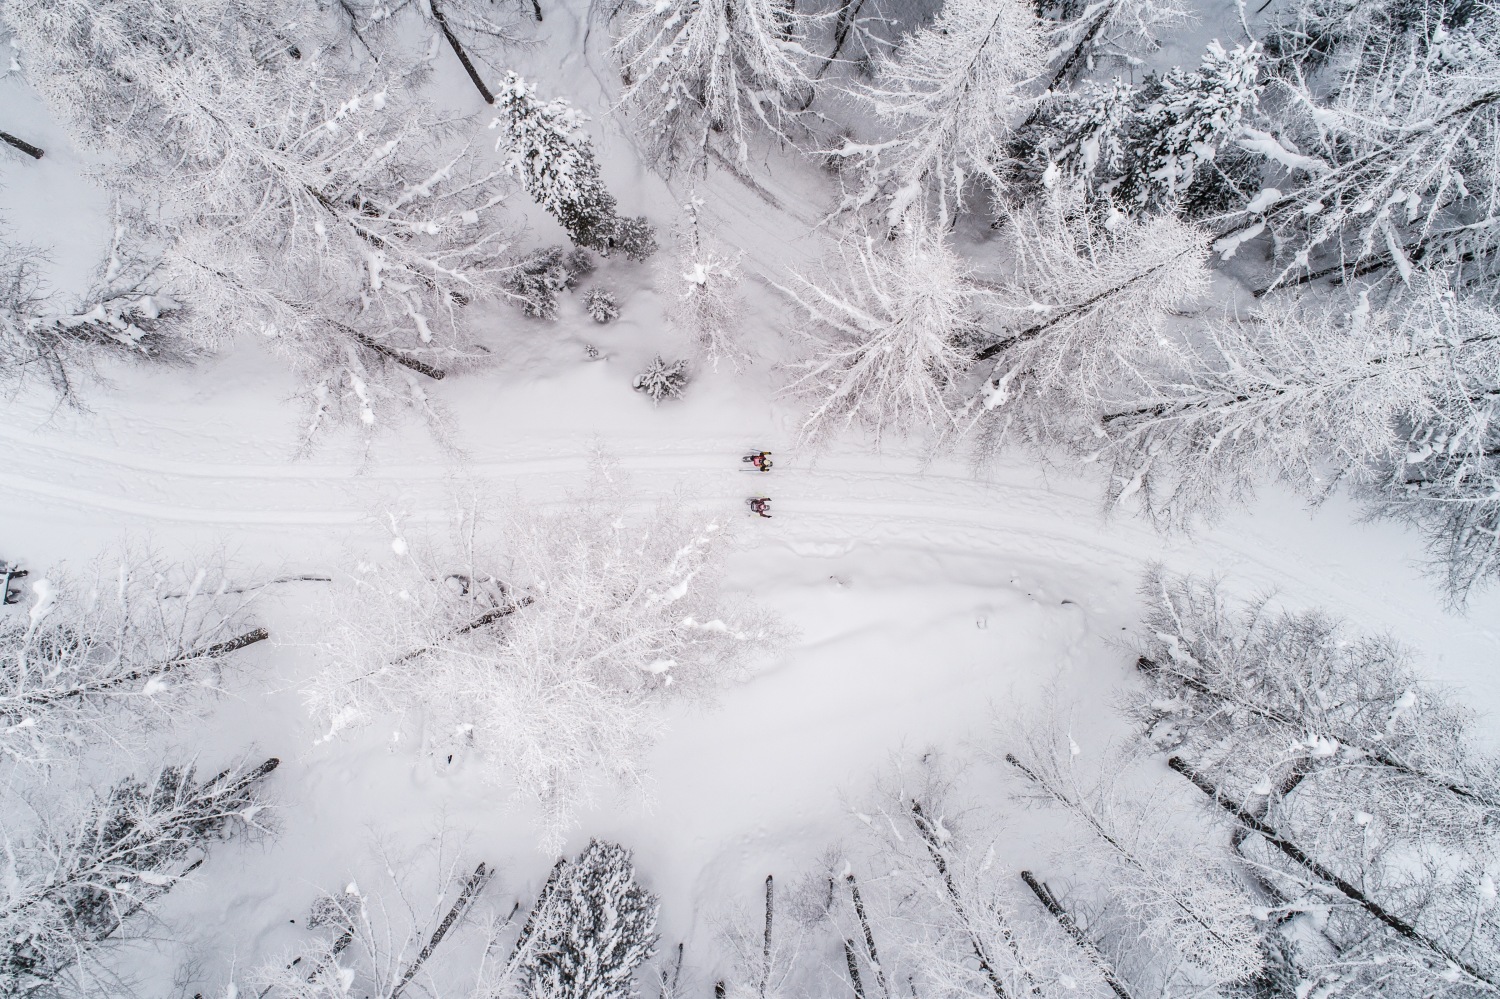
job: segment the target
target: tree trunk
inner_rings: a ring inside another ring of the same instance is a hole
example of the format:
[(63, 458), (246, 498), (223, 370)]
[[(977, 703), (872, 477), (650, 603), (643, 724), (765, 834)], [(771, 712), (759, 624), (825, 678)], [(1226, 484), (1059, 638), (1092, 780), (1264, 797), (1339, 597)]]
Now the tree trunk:
[(34, 145), (4, 131), (0, 131), (0, 140), (10, 145), (35, 159), (40, 160), (45, 155), (42, 149)]
[[(512, 604), (485, 612), (474, 620), (456, 629), (451, 633), (451, 637), (462, 636), (510, 615), (530, 605), (535, 598), (528, 595)], [(411, 651), (391, 661), (391, 666), (409, 661), (437, 647), (432, 644)]]
[(854, 945), (854, 941), (846, 938), (844, 942), (844, 952), (846, 960), (846, 966), (856, 999), (867, 999), (858, 968)]
[(1119, 999), (1133, 999), (1128, 991), (1115, 975), (1103, 956), (1066, 909), (1060, 904), (1047, 887), (1030, 872), (1022, 870), (1020, 876), (1042, 904), (1052, 915), (1101, 973), (1105, 982)]
[(22, 702), (39, 703), (52, 703), (68, 697), (86, 697), (101, 693), (135, 682), (166, 674), (179, 667), (204, 659), (216, 659), (235, 651), (268, 639), (269, 635), (265, 628), (258, 628), (229, 640), (197, 650), (193, 650), (172, 660), (133, 670), (123, 675), (82, 685), (62, 692), (42, 692), (21, 698)]
[(772, 875), (768, 875), (765, 880), (765, 917), (762, 958), (762, 965), (758, 991), (761, 999), (765, 999), (771, 971), (771, 956), (773, 925), (773, 906), (774, 884)]
[(1007, 339), (994, 343), (980, 351), (975, 357), (975, 361), (987, 360), (1018, 344), (1035, 338), (1062, 321), (1083, 311), (1149, 276), (1188, 251), (1184, 251), (1176, 256), (1129, 278), (1119, 284), (1105, 290), (1085, 301), (1068, 307), (1054, 317), (1024, 330)]
[(890, 999), (891, 993), (888, 982), (879, 959), (871, 925), (853, 872), (846, 875), (846, 880), (865, 941), (869, 960), (884, 999)]
[[(493, 105), (495, 101), (494, 95), (485, 84), (462, 45), (452, 31), (436, 0), (429, 0), (434, 19), (474, 85), (488, 105)], [(538, 6), (537, 11), (537, 20), (541, 21), (540, 10)], [(537, 0), (533, 0), (534, 6)]]
[(549, 876), (531, 909), (514, 945), (507, 967), (513, 969), (517, 964), (526, 945), (535, 931), (537, 923), (568, 864), (566, 858), (558, 858), (550, 872)]
[(1223, 793), (1210, 781), (1179, 757), (1174, 756), (1168, 759), (1168, 766), (1185, 777), (1217, 805), (1245, 828), (1255, 832), (1290, 859), (1405, 938), (1424, 947), (1457, 967), (1476, 980), (1492, 987), (1500, 987), (1500, 979), (1483, 973), (1441, 944), (1422, 933), (1409, 923), (1385, 909), (1349, 882), (1311, 857), (1299, 847)]
[(676, 999), (684, 957), (685, 946), (684, 942), (679, 942), (676, 951), (676, 955), (670, 980), (663, 976), (663, 983), (659, 995), (659, 999)]
[[(1065, 79), (1085, 50), (1093, 41), (1107, 19), (1111, 8), (1107, 6), (1099, 10), (1094, 22), (1072, 50), (1066, 59), (1054, 75), (1048, 86), (1048, 92), (1055, 90)], [(1026, 124), (1030, 124), (1036, 116), (1034, 112)]]
[[(831, 66), (838, 58), (865, 0), (843, 0), (838, 13), (834, 31), (834, 45), (830, 53), (823, 61), (818, 71), (813, 77), (814, 81), (820, 81)], [(801, 110), (808, 110), (816, 96), (816, 88), (809, 90), (808, 96), (801, 106)]]
[(446, 375), (445, 371), (425, 363), (403, 352), (391, 348), (372, 339), (365, 334), (343, 324), (333, 323), (352, 338), (356, 343), (401, 365), (435, 380), (442, 380)]

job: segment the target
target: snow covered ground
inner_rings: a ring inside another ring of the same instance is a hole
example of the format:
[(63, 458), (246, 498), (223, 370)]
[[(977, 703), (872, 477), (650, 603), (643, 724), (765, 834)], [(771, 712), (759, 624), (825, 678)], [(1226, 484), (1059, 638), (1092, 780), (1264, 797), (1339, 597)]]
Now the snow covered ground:
[[(432, 391), (451, 421), (446, 445), (416, 425), (363, 441), (337, 436), (298, 458), (296, 381), (256, 344), (245, 343), (188, 369), (118, 369), (79, 413), (31, 393), (6, 401), (0, 426), (0, 554), (36, 567), (82, 561), (127, 539), (172, 555), (221, 549), (242, 578), (334, 573), (389, 544), (388, 520), (437, 528), (450, 519), (456, 490), (479, 482), (497, 502), (557, 503), (581, 483), (596, 447), (617, 458), (641, 509), (674, 492), (701, 507), (742, 517), (744, 496), (763, 489), (774, 498), (774, 520), (745, 519), (729, 582), (782, 614), (798, 631), (794, 643), (703, 707), (680, 710), (653, 755), (651, 800), (599, 800), (569, 842), (570, 853), (596, 835), (632, 846), (644, 879), (662, 898), (664, 941), (687, 940), (689, 964), (713, 965), (704, 917), (736, 898), (752, 903), (765, 873), (795, 871), (847, 832), (848, 804), (893, 754), (963, 745), (1000, 717), (1026, 713), (1055, 682), (1087, 753), (1121, 730), (1111, 692), (1130, 681), (1133, 656), (1120, 642), (1140, 613), (1135, 588), (1145, 564), (1221, 575), (1238, 594), (1276, 589), (1294, 606), (1322, 606), (1371, 631), (1388, 631), (1420, 650), (1430, 674), (1493, 719), (1485, 729), (1500, 746), (1500, 593), (1482, 593), (1457, 617), (1416, 569), (1420, 539), (1392, 524), (1364, 525), (1338, 496), (1314, 513), (1276, 489), (1195, 537), (1163, 538), (1127, 512), (1104, 517), (1088, 470), (1039, 469), (1025, 456), (978, 473), (960, 456), (932, 456), (918, 441), (874, 452), (855, 439), (808, 451), (796, 447), (797, 408), (775, 397), (772, 363), (788, 353), (774, 281), (810, 256), (826, 178), (770, 156), (776, 204), (724, 172), (695, 181), (721, 220), (721, 237), (747, 254), (759, 357), (748, 371), (704, 371), (681, 400), (653, 408), (629, 383), (650, 355), (673, 347), (660, 317), (666, 277), (657, 266), (609, 260), (596, 277), (621, 291), (622, 321), (601, 329), (570, 298), (553, 324), (496, 308), (479, 325), (496, 363), (455, 375)], [(259, 609), (274, 642), (243, 653), (212, 713), (162, 737), (213, 759), (251, 744), (282, 759), (273, 797), (280, 833), (257, 846), (218, 849), (196, 885), (172, 893), (167, 924), (192, 928), (202, 984), (272, 956), (289, 943), (315, 886), (337, 885), (377, 839), (401, 854), (443, 829), (503, 872), (492, 902), (530, 899), (551, 861), (534, 850), (527, 810), (459, 762), (447, 767), (394, 744), (378, 724), (336, 743), (317, 744), (298, 691), (318, 628), (319, 582), (269, 587)], [(54, 283), (76, 284), (99, 245), (102, 196), (90, 190), (62, 134), (13, 78), (0, 80), (7, 121), (47, 146), (46, 160), (0, 157), (0, 210), (24, 238), (54, 246)], [(607, 180), (628, 212), (644, 212), (666, 230), (692, 183), (649, 175), (604, 109), (610, 70), (580, 11), (549, 4), (544, 45), (515, 51), (516, 68), (595, 113)], [(738, 457), (750, 445), (775, 451), (774, 473), (747, 475)], [(438, 88), (472, 105), (456, 66), (443, 64)], [(528, 245), (562, 241), (550, 222), (533, 212)], [(606, 355), (587, 361), (585, 343)]]

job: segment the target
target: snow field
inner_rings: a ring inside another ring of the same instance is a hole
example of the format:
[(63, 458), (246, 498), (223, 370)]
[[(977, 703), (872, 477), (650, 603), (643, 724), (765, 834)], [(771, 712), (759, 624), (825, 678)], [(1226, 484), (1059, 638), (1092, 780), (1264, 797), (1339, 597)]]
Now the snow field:
[[(745, 250), (756, 364), (743, 372), (701, 370), (682, 401), (654, 408), (628, 386), (650, 355), (683, 353), (662, 324), (671, 253), (643, 266), (610, 259), (586, 282), (616, 289), (623, 317), (602, 328), (583, 315), (580, 295), (567, 296), (556, 324), (495, 308), (476, 326), (497, 360), (432, 387), (451, 428), (443, 444), (417, 425), (382, 431), (369, 442), (338, 434), (304, 457), (292, 454), (301, 415), (292, 377), (250, 342), (184, 370), (115, 369), (86, 414), (55, 410), (41, 396), (12, 399), (0, 424), (0, 555), (34, 566), (84, 561), (128, 537), (171, 556), (220, 549), (245, 578), (345, 572), (356, 559), (389, 550), (389, 520), (438, 533), (452, 521), (455, 493), (479, 483), (498, 503), (563, 504), (585, 477), (595, 447), (613, 456), (631, 485), (627, 514), (674, 494), (713, 513), (743, 516), (742, 497), (763, 490), (774, 498), (774, 520), (736, 523), (743, 547), (732, 557), (729, 585), (780, 612), (799, 635), (789, 648), (720, 691), (716, 704), (675, 708), (651, 759), (650, 800), (603, 798), (587, 811), (566, 852), (600, 835), (633, 847), (642, 877), (661, 898), (663, 951), (683, 940), (700, 995), (724, 966), (712, 919), (738, 903), (754, 910), (766, 872), (790, 878), (851, 832), (854, 810), (877, 770), (934, 746), (961, 755), (1003, 719), (1037, 714), (1054, 686), (1086, 754), (1123, 732), (1113, 691), (1131, 683), (1131, 653), (1120, 644), (1140, 616), (1135, 589), (1143, 565), (1160, 559), (1172, 570), (1222, 574), (1237, 594), (1276, 588), (1295, 606), (1324, 606), (1367, 630), (1390, 630), (1419, 649), (1434, 676), (1486, 711), (1500, 710), (1500, 593), (1480, 594), (1464, 618), (1446, 614), (1431, 586), (1413, 571), (1419, 540), (1391, 524), (1357, 525), (1352, 505), (1337, 497), (1313, 515), (1278, 489), (1195, 536), (1163, 538), (1124, 511), (1104, 519), (1088, 469), (1039, 469), (1023, 458), (981, 471), (908, 442), (878, 454), (847, 438), (814, 451), (794, 446), (799, 413), (775, 394), (771, 363), (791, 355), (772, 282), (814, 258), (829, 178), (766, 152), (761, 194), (721, 171), (665, 184), (641, 166), (630, 139), (605, 112), (613, 71), (581, 10), (552, 4), (540, 46), (515, 50), (515, 66), (547, 96), (564, 95), (592, 113), (607, 184), (626, 214), (648, 213), (664, 238), (680, 202), (695, 189), (710, 202), (729, 245)], [(450, 765), (392, 737), (381, 722), (318, 745), (299, 687), (316, 663), (322, 584), (268, 586), (259, 606), (274, 643), (235, 656), (223, 694), (205, 713), (155, 737), (216, 762), (254, 746), (284, 761), (270, 786), (278, 835), (217, 848), (197, 879), (165, 898), (162, 940), (189, 939), (192, 949), (135, 947), (142, 981), (164, 987), (184, 959), (198, 962), (187, 994), (279, 954), (297, 940), (313, 890), (383, 876), (371, 852), (381, 842), (421, 880), (435, 836), (461, 866), (482, 859), (501, 869), (483, 904), (499, 916), (535, 897), (551, 859), (532, 848), (532, 815), (459, 755)], [(52, 241), (57, 285), (76, 285), (91, 266), (102, 204), (38, 104), (9, 103), (18, 82), (0, 79), (8, 105), (50, 151), (41, 165), (5, 163), (3, 202), (9, 222)], [(1010, 865), (1045, 859), (1047, 819), (1017, 812), (1005, 834)], [(508, 206), (531, 223), (527, 246), (563, 242), (557, 226), (517, 195)], [(440, 58), (436, 88), (458, 105), (475, 101), (456, 65)], [(737, 457), (750, 444), (775, 451), (775, 472), (746, 477)], [(477, 943), (471, 930), (444, 950), (456, 969)], [(607, 357), (586, 362), (582, 345), (595, 344)], [(1178, 42), (1189, 64), (1202, 45)]]

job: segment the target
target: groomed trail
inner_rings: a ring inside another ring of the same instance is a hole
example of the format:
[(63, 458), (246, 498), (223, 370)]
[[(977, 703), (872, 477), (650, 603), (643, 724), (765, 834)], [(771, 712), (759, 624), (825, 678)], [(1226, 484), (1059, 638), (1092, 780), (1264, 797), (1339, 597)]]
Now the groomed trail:
[[(775, 471), (747, 478), (737, 460), (744, 443), (726, 438), (650, 439), (599, 435), (555, 442), (531, 438), (505, 445), (465, 443), (466, 456), (436, 453), (427, 461), (356, 461), (338, 454), (269, 461), (286, 442), (242, 440), (220, 444), (177, 426), (176, 448), (217, 450), (201, 460), (82, 436), (64, 429), (24, 429), (13, 420), (0, 425), (0, 503), (12, 528), (39, 541), (93, 526), (159, 542), (228, 539), (258, 552), (249, 565), (289, 556), (295, 571), (326, 571), (343, 550), (388, 537), (382, 520), (394, 512), (404, 522), (439, 526), (451, 522), (460, 497), (475, 488), (503, 503), (515, 497), (540, 508), (562, 504), (582, 487), (601, 447), (639, 510), (674, 495), (711, 514), (744, 515), (744, 497), (761, 492), (774, 498), (773, 518), (744, 532), (749, 548), (775, 548), (804, 559), (832, 558), (862, 547), (971, 555), (1075, 571), (1116, 586), (1133, 582), (1146, 564), (1162, 560), (1174, 569), (1221, 574), (1241, 593), (1275, 589), (1297, 603), (1321, 604), (1373, 628), (1392, 630), (1414, 642), (1436, 638), (1439, 656), (1495, 658), (1500, 639), (1487, 625), (1490, 594), (1464, 617), (1441, 613), (1435, 592), (1414, 572), (1415, 539), (1394, 528), (1355, 526), (1346, 502), (1310, 515), (1291, 498), (1271, 494), (1277, 517), (1240, 514), (1189, 537), (1165, 538), (1129, 511), (1105, 516), (1093, 480), (1043, 473), (1020, 462), (978, 473), (958, 458), (928, 460), (909, 453), (777, 448)], [(136, 440), (160, 441), (169, 427), (135, 426)]]

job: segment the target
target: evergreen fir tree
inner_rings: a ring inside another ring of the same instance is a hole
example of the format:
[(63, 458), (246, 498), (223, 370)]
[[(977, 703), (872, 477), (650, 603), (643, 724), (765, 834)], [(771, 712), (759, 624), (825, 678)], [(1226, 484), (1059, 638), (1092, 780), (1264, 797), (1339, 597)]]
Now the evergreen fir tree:
[(680, 398), (689, 379), (686, 361), (681, 359), (667, 362), (658, 353), (649, 365), (634, 378), (633, 387), (649, 396), (657, 406), (665, 398)]
[(658, 899), (636, 883), (630, 851), (616, 844), (593, 840), (577, 859), (556, 871), (527, 925), (532, 932), (524, 939), (531, 952), (519, 972), (525, 996), (549, 999), (635, 999), (635, 972), (655, 951)]
[(1196, 183), (1204, 183), (1202, 167), (1213, 160), (1220, 146), (1234, 136), (1245, 113), (1254, 107), (1260, 51), (1254, 43), (1227, 51), (1214, 40), (1196, 71), (1174, 68), (1165, 75), (1148, 79), (1138, 90), (1116, 79), (1111, 86), (1089, 86), (1055, 111), (1052, 159), (1064, 173), (1085, 178), (1094, 191), (1107, 194), (1115, 203), (1134, 214), (1179, 206)]
[(1130, 146), (1133, 153), (1114, 193), (1119, 201), (1145, 209), (1173, 203), (1187, 192), (1199, 167), (1212, 159), (1219, 145), (1232, 136), (1245, 111), (1255, 106), (1259, 47), (1253, 43), (1227, 52), (1216, 40), (1211, 42), (1198, 70), (1190, 72), (1177, 68), (1145, 85), (1142, 92), (1146, 102), (1133, 123)]
[(594, 321), (601, 324), (607, 324), (620, 316), (620, 310), (613, 292), (608, 289), (600, 287), (590, 288), (584, 297), (585, 309)]
[(493, 121), (491, 127), (504, 127), (504, 134), (496, 146), (507, 153), (506, 168), (521, 179), (528, 193), (562, 225), (576, 245), (607, 253), (620, 226), (615, 199), (604, 187), (591, 143), (581, 127), (590, 119), (564, 98), (545, 102), (536, 97), (535, 88), (513, 72), (509, 72), (497, 91), (495, 103), (506, 115)]

